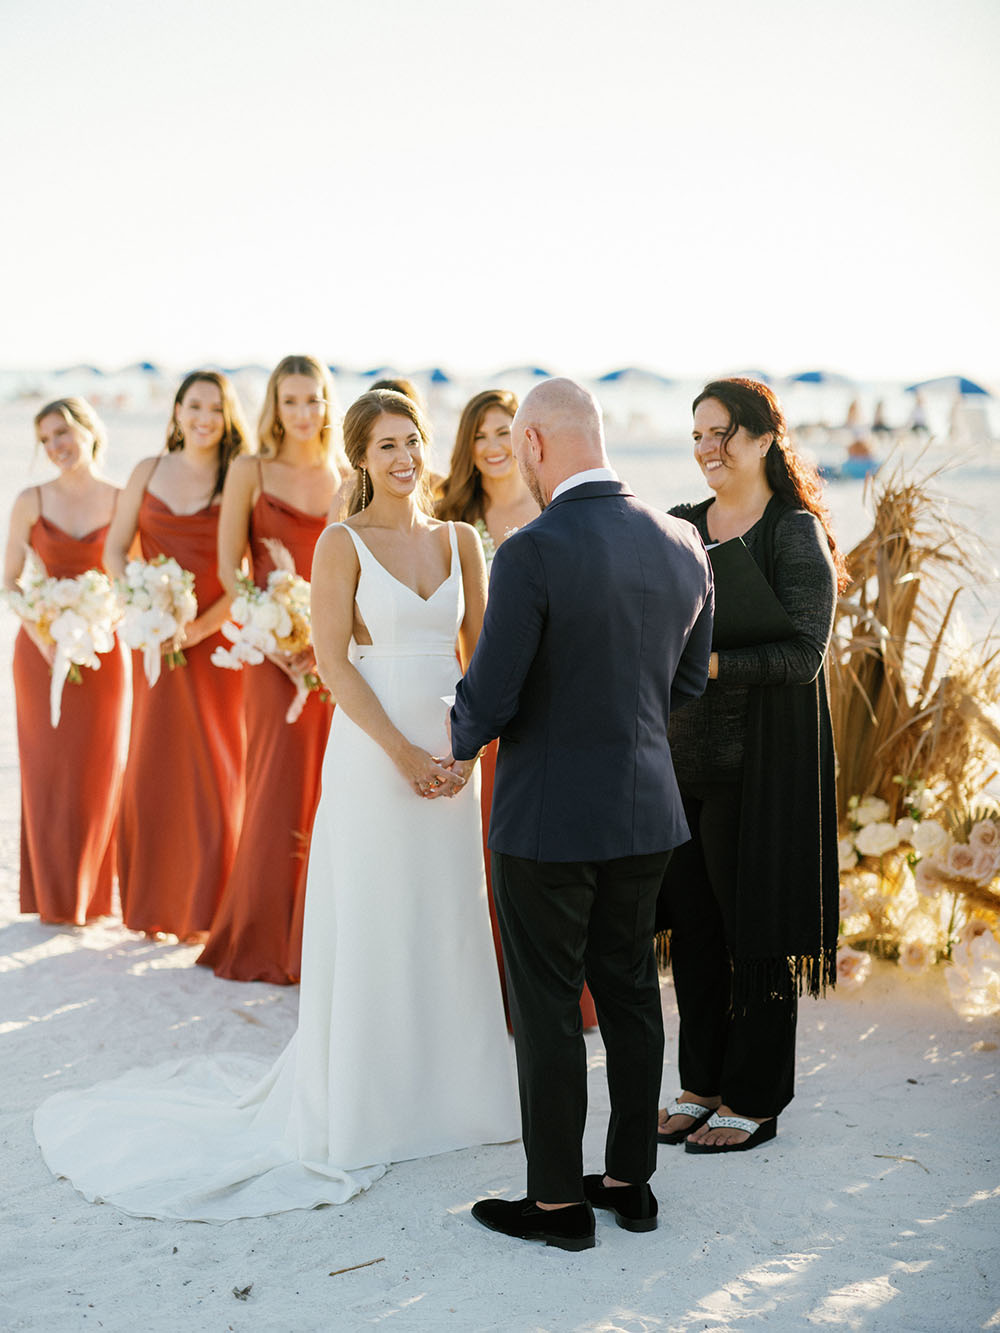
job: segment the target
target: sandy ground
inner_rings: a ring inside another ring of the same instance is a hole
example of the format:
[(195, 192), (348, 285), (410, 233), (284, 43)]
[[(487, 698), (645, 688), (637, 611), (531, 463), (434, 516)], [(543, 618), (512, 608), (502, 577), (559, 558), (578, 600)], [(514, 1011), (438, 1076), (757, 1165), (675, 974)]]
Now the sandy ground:
[[(863, 991), (805, 1005), (800, 1028), (798, 1096), (772, 1144), (743, 1156), (705, 1158), (662, 1147), (653, 1185), (661, 1203), (661, 1227), (652, 1235), (631, 1236), (600, 1215), (597, 1249), (577, 1255), (500, 1238), (470, 1221), (469, 1208), (478, 1196), (522, 1192), (521, 1146), (483, 1148), (400, 1165), (349, 1205), (214, 1226), (138, 1220), (87, 1202), (46, 1170), (31, 1135), (31, 1111), (51, 1089), (89, 1082), (174, 1055), (225, 1049), (276, 1054), (295, 1024), (296, 991), (226, 982), (193, 965), (194, 950), (147, 943), (111, 922), (86, 930), (46, 927), (16, 914), (15, 876), (5, 836), (0, 899), (0, 1063), (3, 1085), (0, 1156), (5, 1201), (0, 1220), (0, 1328), (7, 1330), (356, 1330), (380, 1327), (420, 1330), (592, 1330), (596, 1333), (808, 1327), (926, 1332), (1000, 1327), (1000, 1286), (996, 1274), (1000, 1181), (997, 1165), (998, 1064), (996, 1020), (960, 1021), (949, 1008), (940, 972), (914, 982), (880, 967)], [(602, 1043), (588, 1036), (591, 1106), (586, 1158), (598, 1170), (607, 1112)], [(676, 1014), (672, 989), (663, 990), (668, 1040), (666, 1090), (674, 1089)]]
[[(345, 1206), (214, 1227), (138, 1220), (87, 1202), (45, 1169), (31, 1134), (31, 1113), (48, 1092), (182, 1054), (231, 1050), (276, 1055), (295, 1025), (296, 991), (226, 982), (193, 965), (194, 950), (147, 943), (111, 922), (85, 931), (47, 927), (17, 914), (18, 779), (9, 668), (0, 667), (0, 1314), (0, 1330), (190, 1330), (281, 1333), (372, 1329), (627, 1333), (819, 1328), (917, 1333), (1000, 1328), (998, 1116), (1000, 1020), (962, 1021), (949, 1007), (940, 970), (918, 981), (880, 967), (862, 991), (804, 1005), (800, 1025), (798, 1094), (773, 1143), (746, 1155), (706, 1158), (663, 1147), (653, 1185), (662, 1206), (659, 1231), (635, 1237), (599, 1216), (598, 1248), (578, 1255), (507, 1240), (472, 1223), (468, 1211), (478, 1196), (524, 1192), (520, 1145), (479, 1149), (396, 1166), (372, 1190)], [(588, 1168), (599, 1170), (607, 1112), (603, 1047), (597, 1034), (589, 1036), (591, 1115), (587, 1139)], [(20, 411), (0, 416), (0, 454), (11, 450), (0, 483), (3, 507), (30, 478), (14, 444), (28, 438)], [(663, 990), (667, 1043), (664, 1097), (675, 1094), (676, 1014), (672, 989)], [(14, 625), (0, 616), (0, 664), (9, 663)], [(150, 427), (143, 421), (129, 452), (147, 452)]]

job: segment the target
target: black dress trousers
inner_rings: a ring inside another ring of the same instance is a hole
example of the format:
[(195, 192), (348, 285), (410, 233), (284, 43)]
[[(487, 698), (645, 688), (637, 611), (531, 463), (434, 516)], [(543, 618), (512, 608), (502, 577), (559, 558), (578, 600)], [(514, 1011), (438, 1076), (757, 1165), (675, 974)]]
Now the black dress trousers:
[(553, 1204), (582, 1201), (582, 1140), (587, 1110), (587, 1062), (579, 1006), (584, 980), (590, 986), (606, 1051), (611, 1110), (604, 1168), (611, 1177), (630, 1183), (646, 1182), (655, 1171), (657, 1110), (664, 1044), (658, 978), (653, 946), (656, 899), (669, 851), (597, 862), (537, 862), (496, 852), (492, 856), (493, 891), (502, 938), (518, 1072), (529, 1198)]

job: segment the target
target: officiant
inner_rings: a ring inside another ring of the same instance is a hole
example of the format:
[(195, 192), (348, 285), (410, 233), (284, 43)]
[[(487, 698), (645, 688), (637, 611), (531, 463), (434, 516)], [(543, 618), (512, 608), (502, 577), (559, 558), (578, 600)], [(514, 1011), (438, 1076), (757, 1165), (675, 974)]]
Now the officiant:
[(789, 444), (781, 404), (768, 386), (752, 379), (711, 381), (694, 400), (694, 454), (712, 497), (670, 511), (694, 524), (709, 550), (717, 580), (715, 630), (706, 693), (671, 718), (670, 745), (692, 838), (674, 852), (658, 901), (657, 929), (670, 931), (670, 954), (680, 1018), (679, 1059), (681, 1094), (660, 1114), (659, 1143), (684, 1145), (691, 1154), (750, 1150), (776, 1137), (778, 1116), (793, 1097), (797, 1000), (803, 989), (816, 996), (835, 978), (838, 913), (837, 821), (833, 746), (824, 667), (838, 590), (847, 574), (822, 501), (818, 477)]

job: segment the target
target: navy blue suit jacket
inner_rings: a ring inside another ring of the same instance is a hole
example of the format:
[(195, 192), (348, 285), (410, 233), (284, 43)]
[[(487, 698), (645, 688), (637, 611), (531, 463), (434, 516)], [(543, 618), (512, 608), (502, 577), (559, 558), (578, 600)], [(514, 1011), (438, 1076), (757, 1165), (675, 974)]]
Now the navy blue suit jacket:
[(576, 486), (553, 500), (538, 518), (503, 542), (494, 559), (483, 631), (467, 673), (459, 684), (451, 717), (453, 754), (467, 759), (500, 735), (489, 844), (494, 851), (538, 861), (599, 861), (672, 849), (689, 837), (666, 738), (671, 708), (700, 695), (706, 686), (713, 611), (712, 572), (701, 540), (693, 526), (647, 507), (619, 482), (597, 481)]

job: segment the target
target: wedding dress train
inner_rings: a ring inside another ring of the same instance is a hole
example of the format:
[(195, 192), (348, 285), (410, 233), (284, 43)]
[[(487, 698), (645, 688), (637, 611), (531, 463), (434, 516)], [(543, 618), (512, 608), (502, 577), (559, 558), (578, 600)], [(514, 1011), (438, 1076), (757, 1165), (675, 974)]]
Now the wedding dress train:
[[(482, 859), (477, 778), (457, 796), (427, 801), (416, 796), (383, 751), (338, 708), (334, 715), (310, 853), (298, 1031), (273, 1066), (243, 1056), (190, 1058), (128, 1073), (92, 1088), (56, 1093), (35, 1112), (35, 1133), (48, 1166), (93, 1201), (105, 1201), (137, 1216), (218, 1222), (344, 1201), (383, 1175), (387, 1163), (518, 1137), (519, 1123), (512, 1062), (493, 953)], [(447, 750), (443, 696), (453, 693), (458, 670), (454, 646), (464, 607), (457, 539), (451, 526), (451, 570), (445, 582), (426, 600), (390, 575), (349, 527), (362, 566), (356, 603), (374, 644), (352, 647), (352, 657), (396, 726), (413, 742), (438, 755)]]

